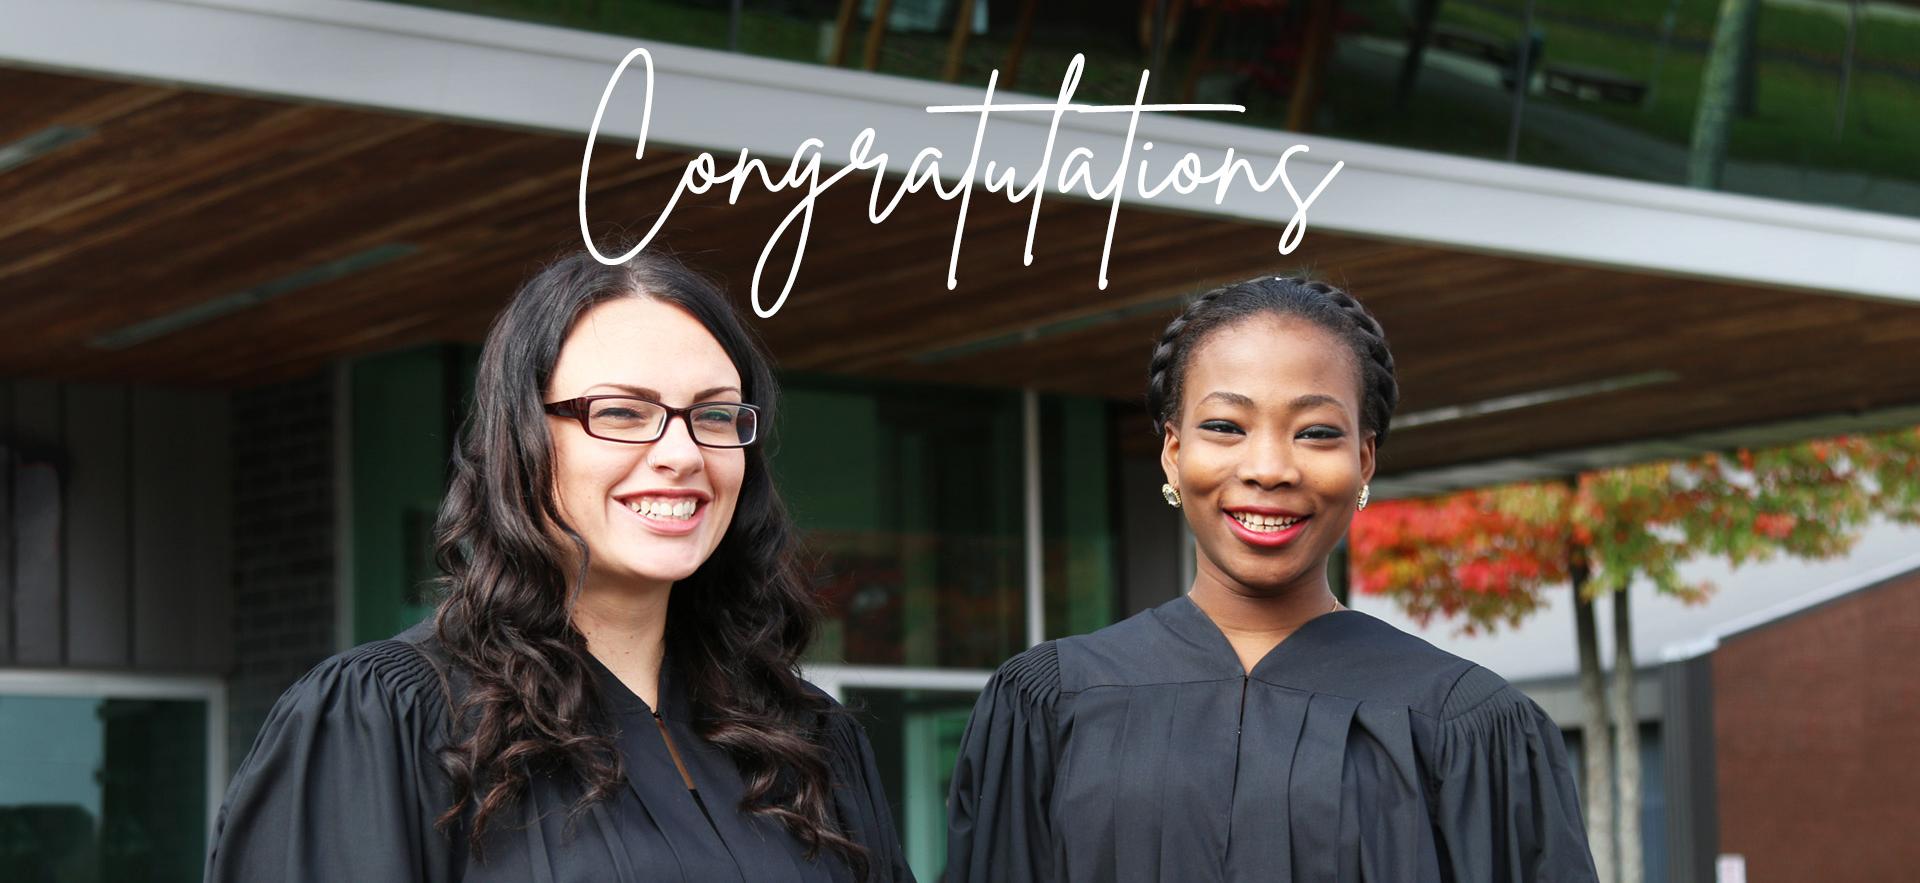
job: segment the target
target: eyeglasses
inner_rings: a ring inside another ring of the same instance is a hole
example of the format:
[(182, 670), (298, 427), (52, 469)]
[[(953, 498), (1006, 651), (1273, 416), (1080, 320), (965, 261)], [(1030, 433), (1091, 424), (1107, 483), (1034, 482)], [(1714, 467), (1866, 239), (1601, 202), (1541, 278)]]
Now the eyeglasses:
[(695, 403), (685, 408), (673, 408), (657, 402), (636, 397), (599, 395), (582, 397), (545, 404), (546, 414), (577, 420), (589, 436), (614, 442), (639, 444), (656, 442), (663, 437), (672, 417), (678, 416), (683, 420), (693, 441), (699, 445), (712, 448), (742, 448), (757, 440), (758, 409), (753, 405), (724, 401)]

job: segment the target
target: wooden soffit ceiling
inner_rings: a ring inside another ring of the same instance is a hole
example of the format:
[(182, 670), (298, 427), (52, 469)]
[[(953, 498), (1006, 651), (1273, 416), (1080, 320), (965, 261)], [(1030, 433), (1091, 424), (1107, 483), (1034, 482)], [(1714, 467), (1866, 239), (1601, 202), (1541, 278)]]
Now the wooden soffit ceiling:
[[(1252, 275), (1305, 270), (1356, 292), (1383, 321), (1398, 360), (1405, 415), (1630, 377), (1665, 378), (1623, 390), (1398, 430), (1381, 464), (1390, 473), (1847, 413), (1872, 412), (1920, 403), (1920, 307), (1440, 249), (1313, 230), (1291, 257), (1276, 254), (1277, 228), (1124, 207), (1117, 223), (1107, 291), (1095, 286), (1109, 209), (1054, 197), (1041, 212), (1032, 267), (1021, 265), (1029, 206), (978, 193), (969, 214), (955, 291), (944, 286), (957, 206), (920, 193), (877, 228), (865, 222), (868, 182), (847, 180), (821, 200), (795, 293), (774, 319), (751, 320), (786, 370), (1140, 399), (1148, 349), (1184, 294)], [(345, 357), (438, 341), (478, 341), (505, 298), (544, 261), (579, 244), (575, 200), (582, 139), (366, 111), (0, 67), (0, 145), (56, 136), (69, 142), (0, 175), (0, 376), (235, 388), (305, 375)], [(720, 192), (681, 200), (661, 240), (691, 263), (725, 280), (742, 302), (759, 252), (797, 196), (749, 192), (734, 206)], [(654, 146), (637, 162), (629, 145), (609, 144), (596, 155), (589, 200), (598, 233), (643, 232), (665, 204), (689, 155)], [(210, 320), (129, 344), (128, 329), (224, 298), (260, 301)], [(769, 274), (784, 274), (788, 242)]]

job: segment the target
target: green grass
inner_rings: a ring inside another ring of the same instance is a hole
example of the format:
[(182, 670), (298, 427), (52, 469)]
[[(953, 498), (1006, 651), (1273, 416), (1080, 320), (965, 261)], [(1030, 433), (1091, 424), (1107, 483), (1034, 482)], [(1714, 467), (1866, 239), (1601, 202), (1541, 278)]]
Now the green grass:
[[(1650, 37), (1657, 33), (1671, 4), (1675, 13), (1674, 37), (1677, 41), (1703, 43), (1712, 39), (1720, 7), (1719, 0), (1684, 0), (1674, 5), (1668, 0), (1535, 0), (1536, 23), (1551, 28), (1578, 22), (1592, 30), (1597, 25), (1642, 31)], [(1837, 64), (1845, 49), (1845, 17), (1838, 15), (1762, 3), (1757, 20), (1759, 48), (1799, 52)], [(1890, 64), (1920, 72), (1920, 26), (1864, 15), (1860, 19), (1855, 53), (1858, 60)], [(1506, 23), (1498, 32), (1507, 37), (1517, 36), (1525, 5), (1524, 0), (1445, 0), (1442, 20), (1470, 9), (1489, 14)]]
[[(1759, 17), (1757, 107), (1754, 116), (1736, 118), (1731, 131), (1729, 158), (1859, 172), (1905, 180), (1920, 180), (1920, 81), (1854, 70), (1845, 130), (1834, 133), (1839, 91), (1838, 65), (1845, 34), (1838, 20), (1799, 10), (1765, 7)], [(1690, 142), (1706, 53), (1677, 37), (1662, 61), (1649, 102), (1643, 107), (1582, 103), (1553, 95), (1533, 99), (1581, 109), (1681, 146)], [(1652, 69), (1657, 47), (1623, 36), (1541, 19), (1535, 25), (1545, 33), (1545, 60), (1611, 70), (1630, 77), (1645, 78)], [(1443, 21), (1492, 34), (1517, 37), (1520, 25), (1510, 16), (1462, 3), (1446, 6)], [(1862, 23), (1861, 46), (1871, 37), (1875, 47), (1915, 47), (1908, 60), (1920, 59), (1920, 28), (1877, 20)], [(1830, 49), (1832, 70), (1818, 70), (1767, 53), (1788, 51), (1816, 57)], [(1712, 22), (1710, 17), (1691, 28), (1695, 39), (1709, 40)], [(1700, 12), (1700, 2), (1683, 3), (1680, 24), (1689, 22), (1685, 12)], [(1665, 7), (1661, 0), (1634, 0), (1626, 5)], [(1541, 0), (1541, 9), (1569, 4)]]

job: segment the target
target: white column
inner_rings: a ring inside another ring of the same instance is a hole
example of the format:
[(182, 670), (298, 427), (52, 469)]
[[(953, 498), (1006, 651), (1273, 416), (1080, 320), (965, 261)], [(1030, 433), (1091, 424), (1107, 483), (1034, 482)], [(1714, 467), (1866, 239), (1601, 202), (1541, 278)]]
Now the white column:
[(1040, 426), (1038, 393), (1031, 389), (1023, 390), (1023, 444), (1025, 508), (1025, 593), (1027, 617), (1027, 645), (1034, 646), (1045, 640), (1043, 581), (1044, 577), (1041, 470)]

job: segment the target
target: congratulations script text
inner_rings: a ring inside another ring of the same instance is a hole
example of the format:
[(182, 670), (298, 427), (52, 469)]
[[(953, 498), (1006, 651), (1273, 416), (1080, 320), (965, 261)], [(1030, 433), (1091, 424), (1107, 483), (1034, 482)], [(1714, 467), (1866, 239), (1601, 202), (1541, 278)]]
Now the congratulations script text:
[[(957, 267), (967, 215), (977, 180), (983, 180), (987, 193), (1004, 193), (1011, 204), (1032, 200), (1023, 263), (1031, 265), (1041, 202), (1049, 184), (1060, 193), (1081, 193), (1110, 207), (1097, 284), (1104, 291), (1116, 223), (1131, 169), (1135, 195), (1150, 200), (1168, 189), (1187, 195), (1211, 184), (1214, 204), (1222, 204), (1238, 180), (1263, 195), (1279, 184), (1293, 203), (1293, 212), (1277, 243), (1280, 254), (1292, 254), (1305, 235), (1308, 210), (1345, 164), (1337, 161), (1304, 197), (1287, 175), (1287, 161), (1308, 147), (1291, 145), (1263, 178), (1230, 147), (1211, 169), (1192, 151), (1157, 172), (1149, 169), (1150, 140), (1136, 147), (1135, 138), (1141, 114), (1201, 111), (1244, 112), (1244, 106), (1223, 104), (1145, 104), (1149, 74), (1143, 70), (1133, 104), (1091, 105), (1072, 103), (1086, 61), (1077, 54), (1070, 64), (1053, 104), (993, 104), (998, 71), (990, 76), (982, 104), (926, 107), (928, 114), (977, 114), (972, 150), (961, 170), (942, 176), (943, 150), (930, 146), (918, 152), (883, 203), (890, 157), (875, 150), (876, 130), (868, 126), (852, 139), (844, 166), (825, 172), (825, 142), (815, 137), (802, 140), (778, 178), (765, 162), (742, 149), (727, 169), (711, 152), (703, 152), (687, 162), (673, 193), (645, 235), (623, 255), (601, 254), (590, 232), (587, 199), (593, 150), (610, 100), (622, 78), (637, 58), (645, 68), (645, 99), (634, 158), (644, 158), (653, 104), (654, 71), (652, 55), (642, 47), (626, 55), (606, 84), (586, 142), (579, 183), (579, 223), (588, 250), (604, 264), (622, 264), (644, 249), (663, 228), (682, 196), (726, 185), (730, 205), (754, 182), (771, 194), (796, 189), (800, 197), (768, 238), (755, 267), (750, 298), (757, 315), (769, 319), (781, 309), (794, 287), (810, 236), (814, 209), (821, 195), (854, 171), (873, 172), (867, 219), (877, 226), (891, 215), (906, 194), (931, 186), (941, 200), (959, 200), (947, 280), (948, 289), (957, 287)], [(990, 160), (982, 168), (981, 149), (993, 114), (1050, 113), (1048, 133), (1038, 166), (1022, 180), (1019, 169)], [(1126, 114), (1128, 123), (1119, 161), (1105, 181), (1098, 180), (1093, 149), (1074, 147), (1054, 170), (1054, 147), (1063, 117), (1067, 114)], [(794, 231), (793, 253), (783, 287), (770, 306), (763, 306), (761, 280), (771, 256), (790, 230)]]

